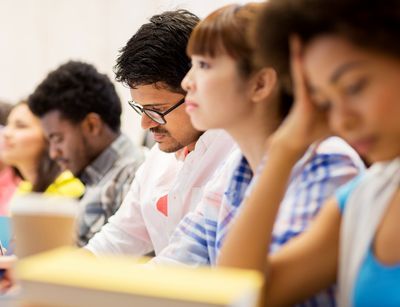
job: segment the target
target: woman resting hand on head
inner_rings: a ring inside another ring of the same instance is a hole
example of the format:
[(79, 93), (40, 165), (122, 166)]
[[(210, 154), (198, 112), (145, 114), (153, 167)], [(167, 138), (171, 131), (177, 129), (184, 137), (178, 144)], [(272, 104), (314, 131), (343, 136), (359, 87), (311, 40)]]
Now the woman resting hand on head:
[[(400, 32), (400, 1), (326, 0), (270, 0), (259, 17), (256, 36), (260, 47), (259, 57), (263, 62), (276, 68), (279, 73), (289, 76), (290, 66), (295, 100), (295, 105), (287, 120), (274, 135), (269, 145), (269, 157), (258, 183), (228, 235), (219, 260), (220, 265), (256, 269), (266, 273), (266, 303), (271, 306), (288, 305), (300, 301), (332, 283), (338, 282), (339, 306), (400, 306), (400, 246), (399, 242), (400, 224), (400, 120), (400, 46), (398, 39)], [(366, 172), (337, 191), (336, 195), (325, 205), (308, 231), (289, 243), (274, 255), (268, 256), (259, 245), (265, 247), (270, 244), (273, 225), (291, 168), (312, 141), (325, 134), (329, 130), (344, 138), (373, 165)]]

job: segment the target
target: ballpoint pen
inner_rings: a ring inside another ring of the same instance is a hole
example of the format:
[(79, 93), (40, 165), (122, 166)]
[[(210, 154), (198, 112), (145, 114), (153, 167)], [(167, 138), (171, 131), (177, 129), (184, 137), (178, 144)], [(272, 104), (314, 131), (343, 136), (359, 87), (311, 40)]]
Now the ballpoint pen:
[[(3, 256), (4, 256), (4, 250), (0, 239), (0, 257)], [(3, 274), (4, 276), (6, 270), (4, 269), (0, 269), (0, 280), (3, 278)]]

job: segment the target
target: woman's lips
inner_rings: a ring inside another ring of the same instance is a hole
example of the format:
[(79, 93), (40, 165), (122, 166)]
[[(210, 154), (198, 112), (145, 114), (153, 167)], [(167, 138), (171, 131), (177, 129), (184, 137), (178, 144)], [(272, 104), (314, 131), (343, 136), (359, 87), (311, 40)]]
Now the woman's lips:
[(198, 104), (194, 102), (189, 100), (185, 100), (186, 112), (189, 112), (187, 113), (191, 112), (197, 108), (198, 108)]
[(15, 145), (6, 141), (3, 141), (1, 145), (2, 149), (4, 150), (8, 150), (13, 148), (14, 146)]

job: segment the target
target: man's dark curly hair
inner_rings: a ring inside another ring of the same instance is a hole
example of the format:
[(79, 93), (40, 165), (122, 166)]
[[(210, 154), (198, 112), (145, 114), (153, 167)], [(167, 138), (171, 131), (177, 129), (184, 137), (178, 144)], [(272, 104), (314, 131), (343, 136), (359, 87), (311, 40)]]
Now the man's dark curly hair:
[(157, 84), (164, 83), (170, 91), (184, 93), (180, 85), (182, 80), (190, 68), (190, 60), (186, 53), (186, 47), (191, 33), (193, 29), (199, 21), (198, 17), (186, 10), (178, 10), (176, 11), (168, 11), (158, 15), (151, 17), (150, 22), (143, 25), (138, 30), (121, 50), (114, 69), (116, 76), (116, 80), (134, 88), (140, 85)]
[(121, 123), (120, 118), (122, 110), (121, 103), (114, 86), (107, 76), (98, 72), (95, 67), (89, 64), (77, 61), (69, 61), (47, 75), (28, 99), (29, 107), (35, 115), (41, 117), (51, 111), (59, 111), (62, 117), (75, 123), (80, 123), (90, 112), (97, 113), (106, 124), (115, 132), (119, 132)]
[(297, 34), (305, 47), (315, 37), (327, 34), (340, 36), (356, 46), (395, 57), (400, 58), (400, 0), (275, 0), (271, 0), (266, 3), (259, 17), (255, 31), (255, 41), (257, 42), (259, 54), (258, 58), (263, 64), (272, 65), (282, 75), (286, 75), (290, 85), (289, 50), (288, 42), (290, 35)]

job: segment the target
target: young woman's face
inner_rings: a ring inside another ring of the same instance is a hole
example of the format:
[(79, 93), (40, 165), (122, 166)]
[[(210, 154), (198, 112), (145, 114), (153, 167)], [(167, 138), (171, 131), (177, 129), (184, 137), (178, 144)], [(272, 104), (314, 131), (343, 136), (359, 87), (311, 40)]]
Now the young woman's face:
[(193, 126), (200, 130), (219, 128), (229, 130), (230, 127), (238, 123), (241, 119), (245, 117), (249, 107), (246, 86), (246, 82), (240, 75), (238, 71), (237, 64), (233, 58), (225, 54), (213, 57), (197, 55), (192, 55), (192, 67), (183, 80), (182, 85), (183, 89), (187, 91), (186, 102), (186, 110), (190, 116)]
[(11, 112), (8, 118), (6, 126), (3, 131), (4, 142), (3, 143), (2, 153), (3, 161), (8, 164), (13, 165), (18, 167), (19, 165), (28, 163), (30, 164), (38, 162), (45, 147), (45, 140), (42, 128), (41, 127), (39, 119), (32, 114), (27, 105), (22, 104), (15, 107)]
[(328, 113), (329, 123), (331, 127), (336, 133), (344, 138), (363, 156), (371, 162), (390, 160), (400, 155), (400, 59), (361, 49), (353, 45), (347, 41), (336, 36), (322, 36), (312, 41), (305, 49), (304, 58), (305, 71), (311, 88), (312, 96), (316, 104), (326, 109)]

